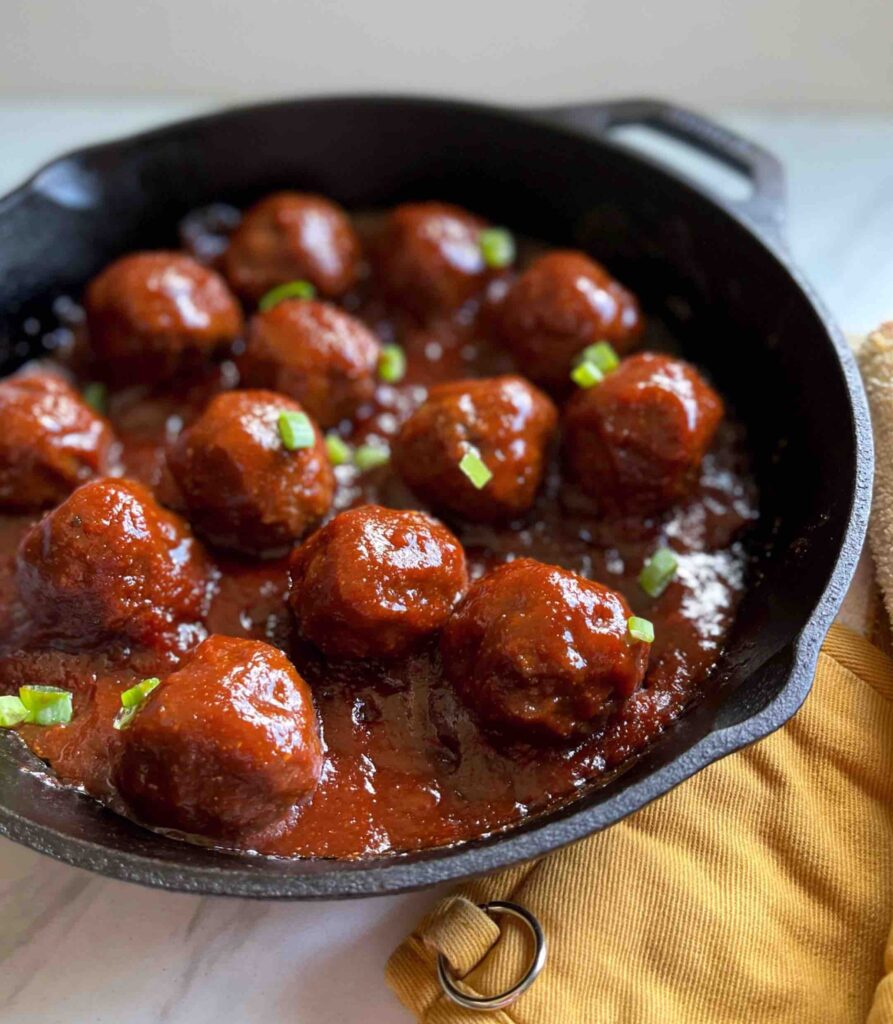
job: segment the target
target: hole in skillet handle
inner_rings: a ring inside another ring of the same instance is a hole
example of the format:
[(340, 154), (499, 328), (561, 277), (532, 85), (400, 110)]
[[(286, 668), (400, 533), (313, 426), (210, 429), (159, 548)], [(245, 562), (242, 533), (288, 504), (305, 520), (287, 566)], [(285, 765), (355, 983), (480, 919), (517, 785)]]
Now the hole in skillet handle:
[(658, 100), (634, 99), (527, 110), (529, 115), (588, 134), (603, 137), (641, 154), (690, 185), (707, 194), (727, 210), (742, 217), (768, 234), (775, 242), (784, 243), (785, 195), (784, 172), (779, 160), (766, 150), (700, 114)]
[(726, 202), (733, 204), (751, 199), (754, 193), (753, 181), (745, 172), (724, 163), (648, 125), (616, 125), (607, 130), (608, 137), (655, 160), (682, 175), (696, 181)]

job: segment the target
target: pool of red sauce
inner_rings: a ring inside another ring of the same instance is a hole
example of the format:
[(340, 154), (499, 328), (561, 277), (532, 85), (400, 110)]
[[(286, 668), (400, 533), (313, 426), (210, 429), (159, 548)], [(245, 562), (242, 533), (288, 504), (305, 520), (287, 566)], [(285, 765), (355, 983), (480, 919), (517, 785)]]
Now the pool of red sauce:
[[(644, 686), (618, 712), (573, 746), (547, 747), (492, 741), (443, 681), (435, 645), (400, 664), (328, 663), (296, 639), (286, 602), (287, 576), (284, 561), (250, 562), (220, 556), (207, 631), (261, 639), (285, 649), (312, 687), (326, 749), (324, 776), (312, 798), (275, 825), (242, 838), (237, 848), (280, 856), (361, 857), (454, 843), (492, 833), (565, 802), (630, 762), (706, 689), (745, 583), (746, 559), (740, 537), (758, 509), (742, 429), (727, 417), (702, 468), (699, 484), (688, 500), (659, 521), (604, 522), (594, 517), (585, 500), (561, 479), (555, 455), (536, 507), (523, 520), (501, 528), (451, 521), (464, 546), (475, 578), (491, 566), (524, 554), (568, 568), (622, 591), (635, 611), (654, 621), (656, 637)], [(13, 692), (24, 682), (58, 685), (74, 691), (74, 718), (68, 726), (20, 728), (23, 738), (64, 783), (75, 785), (122, 811), (108, 778), (121, 736), (112, 729), (121, 690), (140, 678), (169, 670), (171, 664), (140, 650), (62, 651), (33, 639), (16, 603), (12, 567), (21, 533), (38, 517), (0, 517), (0, 611), (6, 626), (0, 656), (0, 692)], [(505, 282), (495, 282), (488, 298), (451, 319), (419, 326), (385, 305), (366, 282), (343, 303), (373, 326), (383, 340), (400, 342), (408, 356), (408, 374), (398, 386), (380, 385), (374, 401), (341, 430), (350, 441), (390, 437), (434, 381), (514, 370), (511, 359), (487, 338), (488, 308)], [(109, 415), (122, 441), (121, 471), (152, 486), (161, 501), (177, 508), (176, 489), (164, 469), (164, 446), (217, 389), (238, 384), (232, 364), (224, 364), (207, 376), (159, 395), (132, 388), (109, 396)], [(339, 467), (335, 511), (370, 501), (398, 507), (419, 507), (386, 466), (361, 476), (351, 467)], [(651, 600), (636, 584), (644, 560), (661, 543), (670, 543), (679, 555), (679, 574), (660, 598)], [(69, 371), (86, 380), (84, 331), (77, 326), (50, 335)], [(213, 256), (221, 244), (200, 215), (183, 233), (194, 252)], [(649, 324), (644, 348), (673, 347), (658, 325)]]

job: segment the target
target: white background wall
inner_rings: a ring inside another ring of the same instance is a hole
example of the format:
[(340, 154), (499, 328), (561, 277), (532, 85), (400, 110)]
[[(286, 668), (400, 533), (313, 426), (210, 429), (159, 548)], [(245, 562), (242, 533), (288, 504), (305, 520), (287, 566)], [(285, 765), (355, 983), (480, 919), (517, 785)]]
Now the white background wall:
[(353, 89), (432, 92), (526, 102), (652, 92), (705, 107), (893, 110), (893, 0), (615, 0), (609, 3), (580, 0), (516, 0), (510, 3), (475, 0), (217, 0), (0, 0), (0, 97), (193, 94), (246, 97)]

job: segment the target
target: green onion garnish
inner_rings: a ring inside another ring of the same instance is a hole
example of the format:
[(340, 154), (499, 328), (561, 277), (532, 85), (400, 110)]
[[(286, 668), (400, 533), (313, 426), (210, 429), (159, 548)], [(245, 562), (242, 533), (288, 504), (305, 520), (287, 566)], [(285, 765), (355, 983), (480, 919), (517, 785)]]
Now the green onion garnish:
[(463, 456), (459, 463), (459, 468), (476, 489), (480, 490), (492, 479), (493, 474), (484, 462), (477, 450), (471, 449)]
[(604, 374), (595, 363), (585, 361), (575, 366), (570, 375), (571, 379), (580, 387), (584, 389), (590, 388), (604, 380)]
[(478, 240), (481, 254), (486, 265), (493, 269), (501, 269), (507, 267), (515, 260), (515, 245), (513, 237), (510, 232), (502, 228), (489, 228), (481, 231)]
[(132, 687), (122, 692), (120, 697), (122, 706), (113, 723), (113, 728), (120, 730), (130, 724), (139, 709), (154, 689), (161, 684), (160, 678), (152, 677), (143, 680)]
[(25, 721), (29, 712), (19, 697), (10, 695), (11, 696), (0, 696), (0, 727), (5, 728), (11, 728)]
[(673, 551), (669, 548), (664, 547), (657, 550), (646, 562), (639, 576), (639, 583), (642, 589), (650, 596), (655, 598), (661, 595), (675, 575), (678, 568), (678, 561)]
[(386, 344), (382, 348), (378, 366), (378, 375), (383, 382), (393, 384), (399, 383), (406, 374), (406, 358), (403, 349), (395, 344)]
[(384, 465), (390, 461), (390, 449), (382, 444), (366, 444), (358, 447), (354, 454), (354, 464), (362, 473)]
[(83, 389), (82, 396), (86, 404), (93, 408), (96, 412), (101, 414), (105, 412), (107, 405), (107, 389), (105, 384), (99, 381), (87, 383)]
[(607, 341), (600, 341), (586, 347), (579, 355), (575, 361), (579, 364), (592, 362), (604, 375), (616, 369), (620, 364), (620, 360), (615, 350)]
[(325, 442), (329, 459), (332, 465), (337, 466), (349, 463), (351, 461), (352, 451), (351, 447), (337, 434), (333, 432), (326, 435)]
[(126, 690), (121, 693), (121, 703), (123, 708), (131, 708), (136, 707), (143, 703), (149, 694), (160, 684), (161, 680), (156, 677), (151, 677), (143, 680), (132, 687)]
[(634, 639), (647, 643), (653, 643), (655, 636), (653, 624), (650, 620), (632, 615), (628, 620), (628, 631), (630, 636)]
[(67, 724), (72, 719), (72, 694), (68, 691), (55, 687), (35, 685), (26, 685), (19, 688), (19, 697), (27, 712), (24, 721), (28, 724), (44, 725)]
[(278, 419), (278, 430), (284, 446), (289, 451), (293, 451), (312, 447), (315, 442), (315, 432), (308, 416), (302, 412), (287, 410), (280, 413)]
[(282, 301), (293, 298), (302, 299), (313, 299), (317, 293), (313, 284), (305, 280), (294, 280), (277, 286), (268, 291), (259, 301), (258, 306), (261, 312), (266, 312)]

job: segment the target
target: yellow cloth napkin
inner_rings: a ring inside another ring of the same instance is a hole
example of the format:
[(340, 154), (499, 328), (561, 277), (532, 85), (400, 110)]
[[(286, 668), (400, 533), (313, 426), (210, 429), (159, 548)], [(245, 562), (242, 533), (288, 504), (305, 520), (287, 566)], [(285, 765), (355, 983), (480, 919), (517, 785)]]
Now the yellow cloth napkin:
[[(800, 712), (774, 735), (709, 767), (665, 797), (607, 831), (543, 859), (468, 884), (440, 903), (391, 957), (386, 974), (398, 996), (423, 1024), (718, 1024), (893, 1024), (893, 666), (889, 626), (872, 579), (876, 571), (890, 613), (893, 605), (893, 326), (887, 323), (858, 350), (872, 412), (878, 458), (871, 534), (874, 562), (865, 555), (840, 620), (830, 633), (820, 655), (813, 691)], [(502, 917), (498, 925), (475, 906), (497, 898), (521, 903), (539, 917), (550, 944), (547, 966), (532, 988), (507, 1010), (483, 1013), (458, 1008), (441, 992), (435, 973), (436, 953), (442, 951), (469, 992), (487, 995), (507, 989), (522, 975), (530, 959), (529, 936)]]
[(877, 578), (884, 595), (889, 621), (893, 621), (893, 322), (887, 322), (871, 334), (856, 351), (871, 410), (876, 450), (876, 465), (869, 539)]

